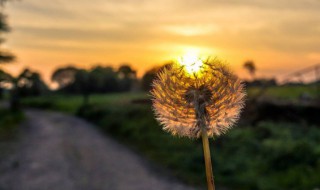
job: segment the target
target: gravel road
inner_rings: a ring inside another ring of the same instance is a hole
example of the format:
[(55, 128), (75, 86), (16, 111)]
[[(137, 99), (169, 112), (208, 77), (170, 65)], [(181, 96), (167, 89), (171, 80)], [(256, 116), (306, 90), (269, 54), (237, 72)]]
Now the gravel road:
[(188, 187), (177, 181), (161, 175), (142, 158), (138, 155), (115, 141), (101, 134), (90, 124), (78, 118), (59, 113), (35, 110), (26, 110), (26, 121), (21, 125), (22, 129), (22, 133), (20, 141), (16, 146), (15, 150), (10, 157), (0, 163), (0, 190), (193, 190), (193, 188)]

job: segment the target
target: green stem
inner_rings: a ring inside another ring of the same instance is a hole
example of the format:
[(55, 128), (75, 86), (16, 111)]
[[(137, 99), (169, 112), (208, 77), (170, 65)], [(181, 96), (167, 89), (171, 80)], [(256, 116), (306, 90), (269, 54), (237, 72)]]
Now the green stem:
[(206, 170), (206, 174), (207, 180), (208, 190), (215, 190), (214, 179), (213, 177), (212, 166), (210, 152), (209, 142), (207, 133), (206, 129), (202, 128), (202, 137), (203, 147), (204, 155)]

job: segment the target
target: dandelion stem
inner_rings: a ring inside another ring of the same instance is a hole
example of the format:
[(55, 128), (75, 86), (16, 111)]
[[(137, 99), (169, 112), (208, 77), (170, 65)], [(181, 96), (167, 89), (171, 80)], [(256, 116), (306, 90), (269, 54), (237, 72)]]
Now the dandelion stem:
[(206, 129), (202, 129), (202, 137), (203, 147), (204, 155), (206, 170), (206, 174), (207, 180), (208, 190), (215, 190), (214, 179), (213, 177), (212, 166), (210, 152), (209, 142), (207, 133)]
[(195, 110), (196, 114), (197, 124), (201, 129), (201, 134), (202, 138), (203, 148), (205, 162), (206, 174), (207, 180), (208, 190), (215, 190), (213, 174), (212, 170), (212, 166), (211, 159), (209, 143), (207, 131), (207, 127), (206, 123), (207, 113), (205, 105), (203, 103), (199, 103), (201, 102), (201, 100), (196, 94), (194, 101)]

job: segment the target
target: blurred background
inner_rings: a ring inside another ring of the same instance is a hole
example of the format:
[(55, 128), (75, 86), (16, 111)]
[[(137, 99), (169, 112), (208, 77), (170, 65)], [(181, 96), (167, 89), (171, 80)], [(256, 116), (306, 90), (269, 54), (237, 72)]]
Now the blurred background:
[(22, 165), (18, 161), (10, 162), (10, 168), (4, 169), (10, 157), (20, 151), (19, 147), (26, 132), (23, 126), (33, 121), (27, 111), (35, 108), (44, 113), (60, 112), (67, 118), (74, 116), (84, 119), (93, 124), (104, 137), (114, 139), (135, 152), (147, 162), (161, 168), (161, 175), (171, 176), (178, 181), (191, 187), (203, 188), (205, 184), (204, 166), (201, 141), (171, 136), (162, 130), (160, 125), (155, 121), (151, 105), (150, 91), (152, 82), (158, 72), (166, 65), (186, 55), (195, 55), (222, 59), (245, 82), (247, 94), (246, 104), (238, 124), (226, 134), (211, 141), (211, 146), (216, 184), (221, 189), (246, 189), (260, 190), (289, 189), (314, 190), (320, 187), (320, 1), (316, 0), (242, 1), (178, 0), (174, 1), (164, 0), (147, 1), (141, 0), (94, 0), (90, 1), (80, 0), (75, 2), (59, 0), (45, 2), (40, 0), (1, 0), (0, 26), (0, 189), (6, 189), (2, 182), (1, 178)]

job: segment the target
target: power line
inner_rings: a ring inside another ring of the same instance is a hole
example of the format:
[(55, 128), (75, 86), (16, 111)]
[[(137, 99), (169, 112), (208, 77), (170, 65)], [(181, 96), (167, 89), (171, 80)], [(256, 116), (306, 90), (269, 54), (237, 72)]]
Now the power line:
[(302, 77), (305, 76), (306, 76), (313, 73), (315, 77), (314, 76), (314, 81), (320, 81), (320, 64), (316, 64), (316, 65), (310, 67), (304, 68), (300, 70), (293, 72), (289, 74), (285, 75), (284, 80), (283, 78), (282, 83), (287, 83), (291, 81), (295, 78), (299, 78), (301, 82), (302, 80), (303, 82)]

